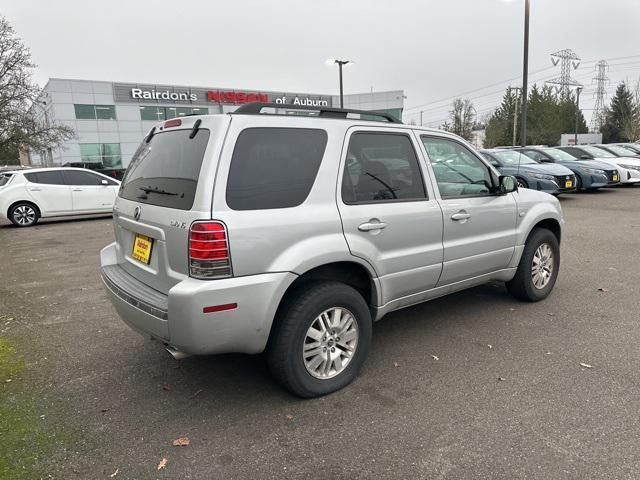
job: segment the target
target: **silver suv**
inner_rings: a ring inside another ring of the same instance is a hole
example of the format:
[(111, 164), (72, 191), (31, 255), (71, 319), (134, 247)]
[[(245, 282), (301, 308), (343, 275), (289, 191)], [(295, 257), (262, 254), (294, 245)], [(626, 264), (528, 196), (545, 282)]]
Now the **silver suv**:
[(517, 188), (514, 177), (502, 176), (466, 142), (445, 132), (405, 125), (385, 114), (316, 108), (310, 116), (277, 114), (282, 105), (248, 104), (229, 114), (187, 117), (169, 120), (153, 128), (137, 150), (125, 175), (114, 208), (115, 242), (101, 251), (102, 278), (116, 310), (130, 327), (163, 343), (175, 357), (232, 352), (263, 353), (276, 380), (289, 391), (304, 398), (323, 395), (344, 387), (358, 375), (370, 348), (373, 322), (390, 312), (486, 282), (502, 280), (513, 295), (528, 302), (544, 299), (551, 291), (558, 276), (563, 219), (559, 201), (547, 193)]

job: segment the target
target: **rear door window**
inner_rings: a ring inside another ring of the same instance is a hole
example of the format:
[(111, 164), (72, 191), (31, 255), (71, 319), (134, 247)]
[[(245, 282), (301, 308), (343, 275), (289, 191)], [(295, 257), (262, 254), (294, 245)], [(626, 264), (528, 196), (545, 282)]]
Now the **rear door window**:
[(24, 174), (28, 181), (32, 183), (42, 184), (57, 185), (65, 185), (64, 180), (60, 171), (45, 171), (41, 172), (26, 173)]
[(123, 179), (119, 195), (123, 198), (143, 203), (184, 210), (188, 210), (192, 208), (201, 167), (210, 134), (209, 129), (200, 129), (193, 139), (188, 138), (192, 129), (184, 129), (158, 133), (154, 135), (149, 143), (143, 142), (134, 155)]
[(403, 134), (379, 133), (362, 132), (353, 134), (350, 138), (342, 184), (342, 199), (347, 204), (384, 202), (393, 201), (414, 201), (427, 199), (424, 184), (415, 150), (409, 137)]
[(242, 131), (238, 137), (232, 157), (227, 185), (226, 196), (227, 205), (234, 210), (255, 210), (293, 207), (302, 204), (310, 193), (323, 157), (327, 141), (327, 135), (325, 130), (297, 128), (250, 128)]
[(64, 171), (63, 174), (65, 180), (68, 185), (81, 186), (93, 185), (94, 186), (98, 185), (102, 185), (101, 180), (103, 179), (92, 173), (87, 172), (77, 171), (69, 170), (71, 171)]

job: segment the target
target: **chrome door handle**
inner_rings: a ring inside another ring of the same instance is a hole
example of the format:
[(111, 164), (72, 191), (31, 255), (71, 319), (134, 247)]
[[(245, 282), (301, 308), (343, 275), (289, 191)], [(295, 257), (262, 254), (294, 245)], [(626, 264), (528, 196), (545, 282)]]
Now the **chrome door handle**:
[(451, 219), (455, 221), (465, 220), (471, 218), (471, 214), (465, 213), (456, 213), (451, 216)]
[(72, 191), (78, 192), (83, 191), (83, 189), (77, 188), (76, 189), (72, 189)]
[(361, 224), (358, 226), (358, 230), (365, 232), (368, 231), (381, 230), (385, 228), (386, 228), (387, 224), (383, 222), (371, 223), (372, 222), (368, 222)]
[(40, 191), (43, 189), (39, 188), (31, 188), (28, 190), (36, 192), (38, 191)]

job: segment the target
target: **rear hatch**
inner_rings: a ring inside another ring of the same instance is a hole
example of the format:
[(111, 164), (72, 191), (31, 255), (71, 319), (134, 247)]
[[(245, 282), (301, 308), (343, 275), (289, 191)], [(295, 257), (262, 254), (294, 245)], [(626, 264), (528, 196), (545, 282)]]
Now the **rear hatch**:
[(125, 174), (114, 207), (114, 228), (117, 246), (118, 264), (128, 273), (145, 284), (166, 295), (170, 288), (189, 275), (188, 252), (189, 228), (195, 220), (211, 219), (211, 206), (215, 172), (222, 144), (229, 122), (229, 116), (214, 116), (190, 117), (168, 121), (157, 126), (143, 141), (134, 155)]

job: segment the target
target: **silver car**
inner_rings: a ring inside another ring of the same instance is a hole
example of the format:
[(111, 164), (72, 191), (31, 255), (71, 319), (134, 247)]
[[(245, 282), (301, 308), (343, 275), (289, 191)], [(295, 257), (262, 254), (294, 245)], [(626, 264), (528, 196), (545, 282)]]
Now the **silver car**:
[(548, 297), (558, 276), (563, 218), (559, 201), (549, 194), (527, 189), (518, 190), (514, 177), (502, 176), (466, 142), (449, 133), (401, 124), (388, 115), (324, 108), (306, 116), (263, 113), (282, 106), (249, 103), (231, 114), (185, 117), (158, 124), (142, 142), (127, 170), (114, 206), (115, 242), (101, 250), (102, 278), (115, 309), (130, 327), (163, 343), (175, 357), (232, 352), (265, 353), (271, 371), (279, 384), (300, 397), (311, 397), (330, 393), (352, 382), (363, 364), (371, 344), (372, 322), (393, 311), (490, 281), (502, 281), (516, 298), (534, 302)]

